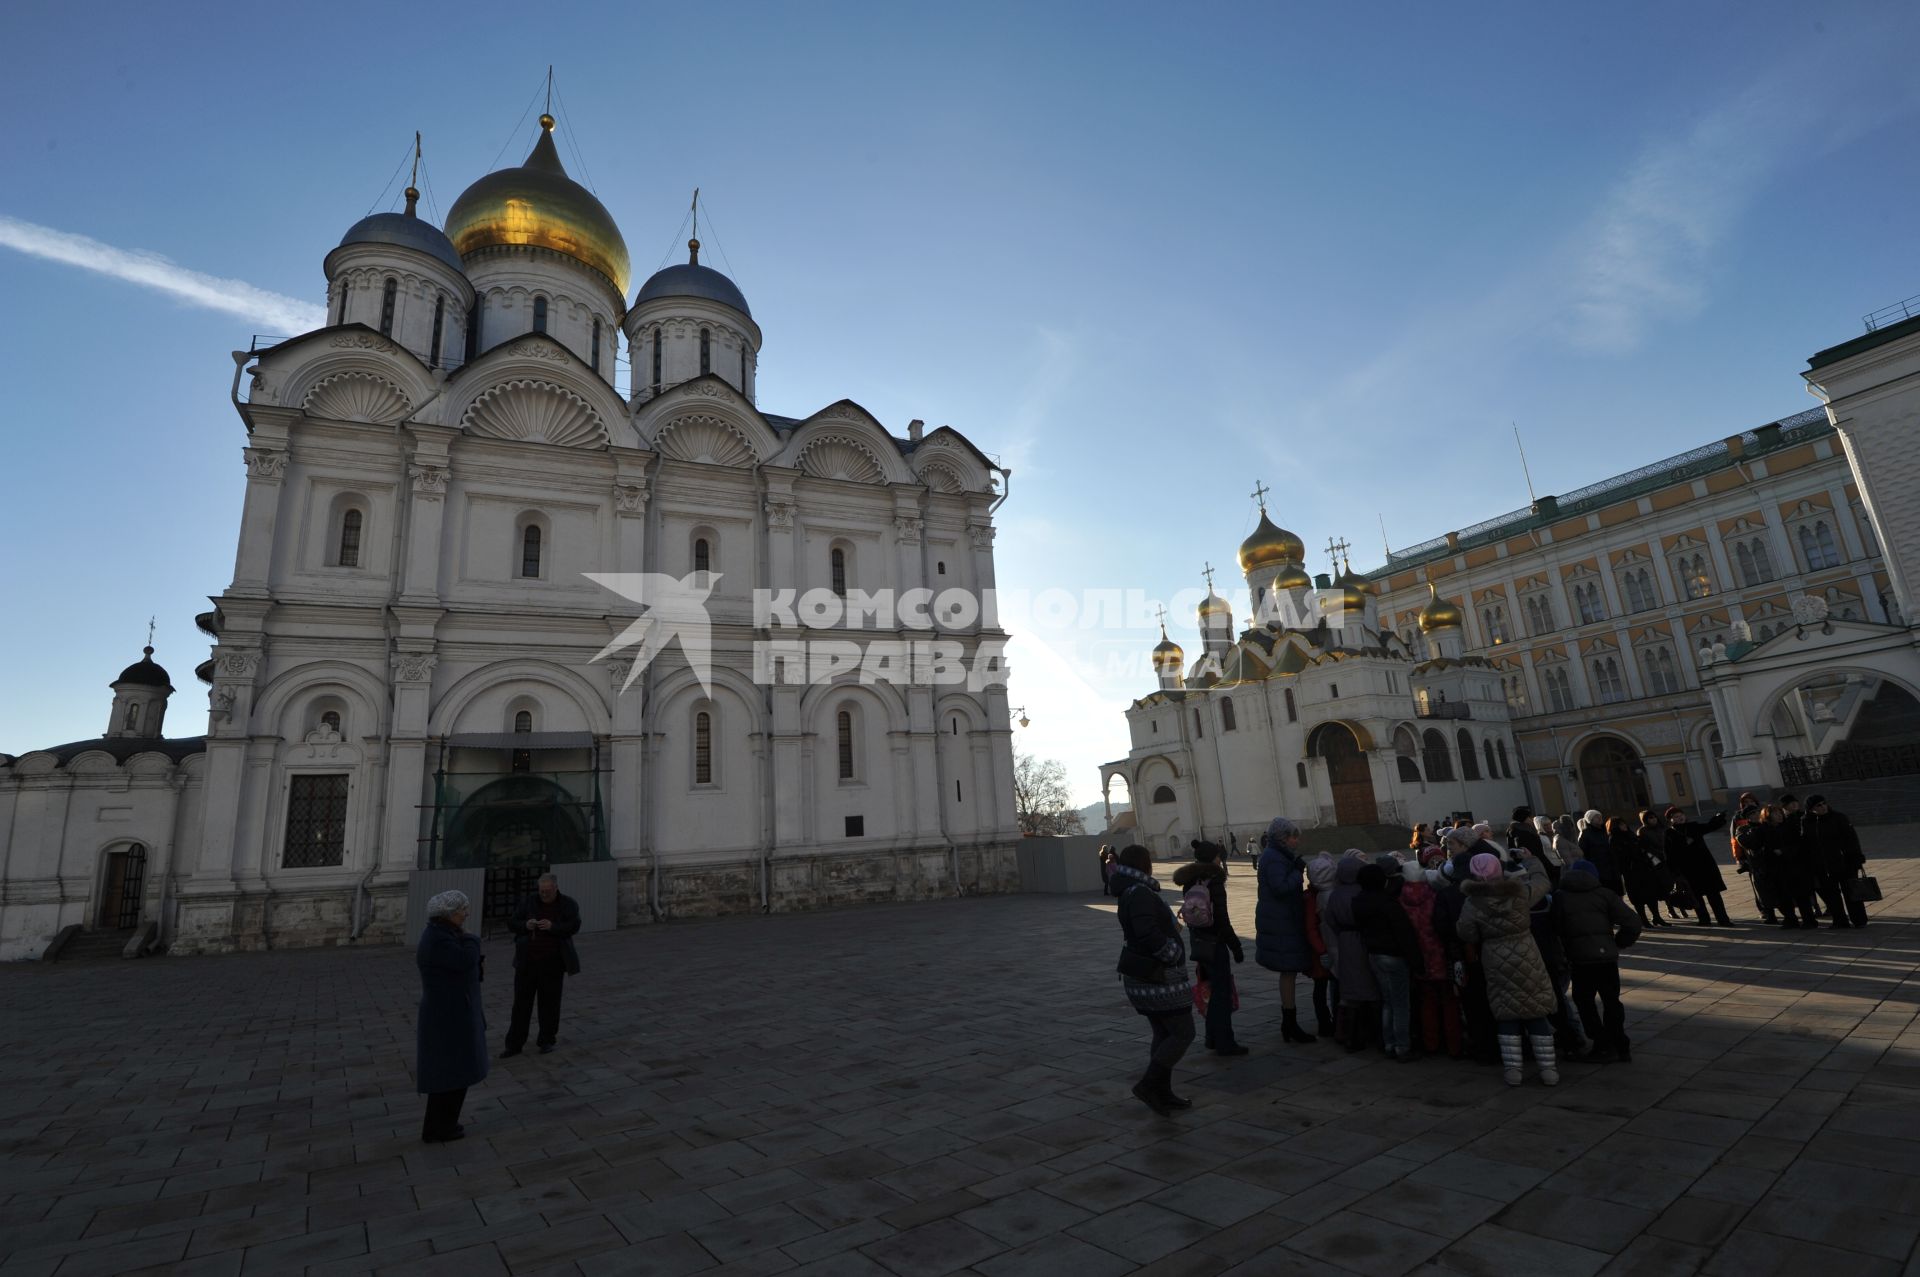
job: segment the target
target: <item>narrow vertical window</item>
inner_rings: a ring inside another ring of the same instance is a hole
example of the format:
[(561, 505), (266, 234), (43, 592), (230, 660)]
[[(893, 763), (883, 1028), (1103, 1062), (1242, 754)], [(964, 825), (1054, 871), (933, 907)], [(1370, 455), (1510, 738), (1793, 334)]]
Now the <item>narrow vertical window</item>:
[(956, 778), (955, 785), (956, 803), (964, 803), (961, 781)]
[(739, 382), (741, 391), (745, 393), (747, 385), (747, 351), (743, 340), (740, 348), (739, 371)]
[(851, 781), (854, 777), (854, 755), (852, 717), (851, 711), (841, 710), (836, 717), (838, 761), (838, 779)]
[(436, 297), (428, 359), (428, 367), (435, 368), (440, 367), (444, 325), (445, 296)]
[(834, 547), (830, 553), (831, 586), (833, 594), (845, 598), (847, 591), (846, 555), (842, 548)]
[(1222, 700), (1221, 707), (1222, 725), (1223, 731), (1236, 731), (1236, 716), (1233, 702), (1230, 697)]
[(700, 369), (701, 376), (711, 373), (711, 339), (710, 330), (703, 327), (700, 331), (699, 343)]
[(384, 284), (380, 325), (380, 333), (385, 336), (391, 336), (394, 321), (397, 293), (397, 281), (389, 277)]
[(593, 372), (597, 374), (601, 371), (601, 359), (602, 321), (596, 317), (592, 324), (591, 354), (590, 365)]
[(695, 783), (702, 785), (711, 784), (713, 779), (711, 747), (711, 718), (708, 712), (703, 711), (696, 714), (695, 731)]
[(1196, 739), (1204, 739), (1204, 721), (1200, 709), (1196, 706), (1193, 712), (1193, 721), (1196, 735)]
[(1297, 708), (1294, 693), (1290, 687), (1284, 690), (1284, 698), (1287, 718), (1290, 723), (1298, 721)]
[(338, 313), (337, 324), (344, 325), (347, 320), (347, 310), (350, 282), (344, 275), (340, 282), (340, 287), (338, 299)]
[(541, 575), (541, 529), (536, 525), (528, 525), (523, 532), (522, 547), (521, 577), (536, 578)]
[(1296, 762), (1296, 769), (1297, 787), (1303, 789), (1308, 788), (1308, 776), (1306, 764), (1303, 762)]
[(663, 329), (657, 326), (652, 333), (651, 372), (652, 391), (657, 395), (662, 390), (662, 347)]
[(711, 570), (711, 553), (709, 541), (703, 537), (695, 540), (693, 551), (693, 567), (695, 571), (704, 573)]
[(337, 559), (337, 566), (352, 568), (360, 566), (359, 562), (363, 524), (363, 513), (357, 509), (347, 509), (342, 518)]
[(124, 723), (124, 729), (128, 731), (138, 730), (140, 715), (140, 706), (136, 704), (129, 704)]
[(547, 299), (543, 297), (536, 297), (534, 302), (532, 331), (538, 333), (546, 333), (548, 329), (548, 306)]
[(464, 344), (464, 362), (471, 362), (478, 353), (484, 304), (483, 298), (477, 296), (469, 312), (468, 321)]

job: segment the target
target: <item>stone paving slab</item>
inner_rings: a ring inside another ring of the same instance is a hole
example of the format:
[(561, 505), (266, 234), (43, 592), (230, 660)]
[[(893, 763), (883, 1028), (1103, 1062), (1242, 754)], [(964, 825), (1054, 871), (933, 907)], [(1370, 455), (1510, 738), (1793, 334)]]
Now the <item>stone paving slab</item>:
[[(1911, 832), (1867, 831), (1887, 898), (1863, 933), (1670, 927), (1629, 951), (1624, 981), (1636, 1061), (1630, 1066), (1565, 1065), (1560, 1088), (1505, 1088), (1496, 1070), (1438, 1060), (1410, 1067), (1279, 1040), (1276, 981), (1245, 965), (1239, 1031), (1254, 1054), (1232, 1061), (1196, 1054), (1179, 1073), (1194, 1110), (1161, 1120), (1130, 1099), (1146, 1037), (1110, 974), (1118, 930), (1103, 898), (1012, 897), (678, 924), (583, 937), (584, 974), (569, 983), (559, 1052), (502, 1062), (469, 1099), (465, 1142), (422, 1147), (411, 1073), (417, 980), (408, 950), (347, 948), (70, 967), (0, 967), (0, 1010), (12, 1031), (0, 1067), (0, 1276), (139, 1273), (883, 1274), (1463, 1274), (1920, 1273), (1920, 860), (1891, 855)], [(497, 1045), (510, 999), (510, 948), (489, 942), (488, 1009)], [(1251, 933), (1253, 878), (1239, 865), (1229, 886), (1235, 917)]]

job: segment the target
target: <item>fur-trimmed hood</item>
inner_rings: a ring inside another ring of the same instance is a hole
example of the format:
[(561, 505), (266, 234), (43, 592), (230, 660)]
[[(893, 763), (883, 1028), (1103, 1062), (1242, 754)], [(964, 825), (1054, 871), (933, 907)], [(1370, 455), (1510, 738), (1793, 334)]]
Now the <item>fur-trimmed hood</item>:
[(1204, 881), (1224, 880), (1227, 876), (1225, 868), (1216, 862), (1208, 862), (1195, 860), (1182, 865), (1176, 869), (1172, 875), (1173, 882), (1183, 889)]

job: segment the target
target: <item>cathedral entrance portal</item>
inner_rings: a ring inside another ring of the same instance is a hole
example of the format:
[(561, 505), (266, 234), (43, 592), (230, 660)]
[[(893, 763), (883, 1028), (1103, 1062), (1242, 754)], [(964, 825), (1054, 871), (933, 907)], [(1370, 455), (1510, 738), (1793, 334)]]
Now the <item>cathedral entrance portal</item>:
[(1352, 730), (1343, 723), (1333, 722), (1317, 727), (1309, 741), (1309, 752), (1325, 759), (1334, 805), (1336, 823), (1343, 826), (1373, 825), (1378, 823), (1378, 813), (1370, 766), (1368, 760)]
[(140, 920), (142, 888), (146, 852), (142, 844), (134, 844), (129, 848), (109, 854), (106, 859), (104, 885), (101, 897), (97, 926), (104, 930), (124, 930), (136, 926)]
[(1626, 817), (1648, 806), (1649, 799), (1644, 766), (1632, 746), (1618, 737), (1602, 736), (1588, 743), (1579, 755), (1580, 784), (1589, 808), (1598, 810), (1606, 817)]

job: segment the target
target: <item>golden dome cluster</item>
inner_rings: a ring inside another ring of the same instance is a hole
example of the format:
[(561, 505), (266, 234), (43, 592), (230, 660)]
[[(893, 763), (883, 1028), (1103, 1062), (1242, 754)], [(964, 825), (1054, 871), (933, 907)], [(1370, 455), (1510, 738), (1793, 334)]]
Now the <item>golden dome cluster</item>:
[(495, 246), (539, 246), (567, 255), (605, 276), (624, 299), (630, 276), (630, 258), (622, 235), (607, 209), (591, 192), (568, 178), (553, 141), (554, 117), (541, 115), (541, 137), (521, 167), (500, 170), (478, 179), (456, 200), (447, 217), (446, 234), (463, 258)]

